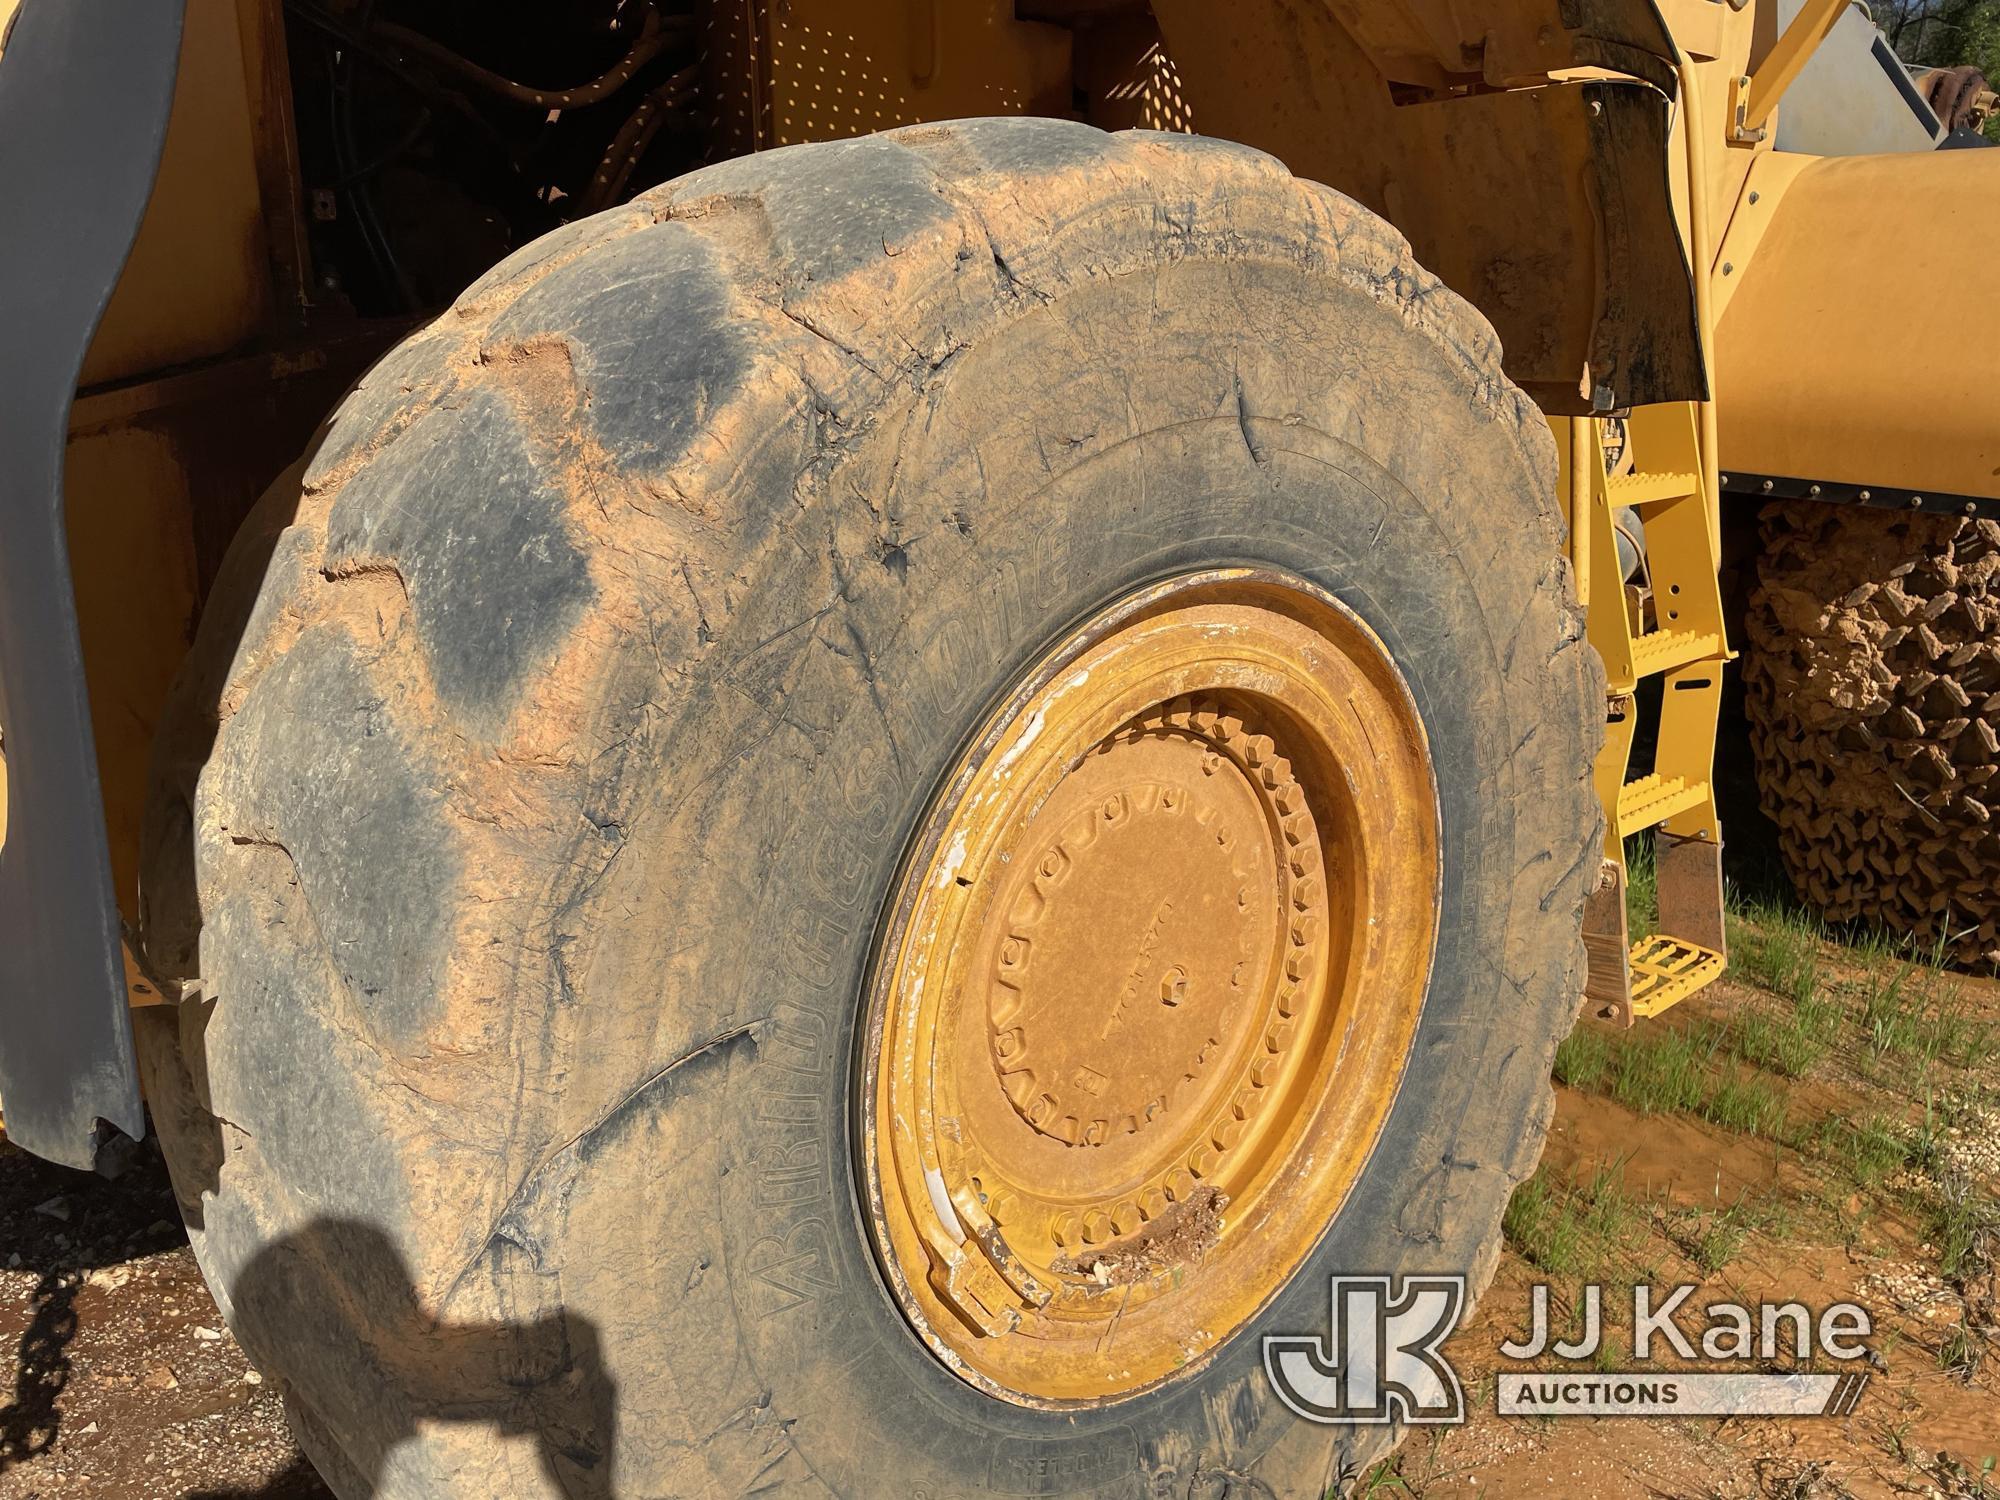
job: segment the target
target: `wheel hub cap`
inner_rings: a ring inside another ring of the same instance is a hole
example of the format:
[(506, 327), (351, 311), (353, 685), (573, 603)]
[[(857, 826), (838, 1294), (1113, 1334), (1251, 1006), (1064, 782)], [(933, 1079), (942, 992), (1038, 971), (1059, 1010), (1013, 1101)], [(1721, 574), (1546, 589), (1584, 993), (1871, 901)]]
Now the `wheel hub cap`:
[(1025, 1405), (1101, 1402), (1134, 1392), (1200, 1362), (1277, 1292), (1339, 1208), (1392, 1102), (1428, 975), (1436, 902), (1438, 812), (1421, 722), (1385, 649), (1351, 611), (1298, 581), (1236, 570), (1183, 577), (1108, 609), (1036, 667), (963, 760), (918, 838), (876, 974), (862, 1104), (866, 1177), (879, 1254), (903, 1311), (934, 1352), (969, 1381)]

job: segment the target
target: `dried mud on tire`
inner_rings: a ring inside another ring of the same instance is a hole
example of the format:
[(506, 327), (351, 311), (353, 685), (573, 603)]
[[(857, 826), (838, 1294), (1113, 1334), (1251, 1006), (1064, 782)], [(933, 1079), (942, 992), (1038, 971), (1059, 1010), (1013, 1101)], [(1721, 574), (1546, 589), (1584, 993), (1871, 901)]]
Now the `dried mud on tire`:
[(1763, 511), (1759, 580), (1749, 613), (1745, 684), (1762, 803), (1777, 824), (1784, 865), (1800, 892), (1833, 921), (1864, 921), (1900, 932), (1963, 963), (2000, 964), (2000, 785), (1993, 778), (2000, 765), (2000, 522), (1798, 502), (1771, 505)]
[[(1533, 1168), (1550, 1109), (1549, 1062), (1581, 989), (1580, 907), (1601, 834), (1588, 771), (1601, 734), (1602, 687), (1562, 566), (1551, 439), (1539, 412), (1503, 378), (1492, 332), (1367, 212), (1254, 152), (1213, 142), (1024, 120), (972, 122), (770, 153), (705, 170), (523, 249), (369, 374), (232, 553), (163, 746), (148, 833), (145, 940), (151, 963), (192, 989), (142, 1037), (147, 1079), (204, 1270), (247, 1350), (283, 1378), (301, 1439), (341, 1494), (1162, 1494), (1222, 1475), (1268, 1495), (1316, 1494), (1393, 1442), (1390, 1429), (1322, 1429), (1291, 1418), (1261, 1376), (1257, 1333), (1324, 1329), (1330, 1268), (1459, 1270), (1485, 1285), (1508, 1191)], [(1366, 618), (1409, 680), (1438, 767), (1444, 926), (1403, 1090), (1357, 1189), (1296, 1279), (1206, 1366), (1111, 1407), (1042, 1413), (977, 1393), (918, 1346), (882, 1290), (854, 1189), (848, 1076), (876, 912), (935, 782), (1001, 690), (1073, 620), (1161, 576), (1233, 561), (1296, 572)]]

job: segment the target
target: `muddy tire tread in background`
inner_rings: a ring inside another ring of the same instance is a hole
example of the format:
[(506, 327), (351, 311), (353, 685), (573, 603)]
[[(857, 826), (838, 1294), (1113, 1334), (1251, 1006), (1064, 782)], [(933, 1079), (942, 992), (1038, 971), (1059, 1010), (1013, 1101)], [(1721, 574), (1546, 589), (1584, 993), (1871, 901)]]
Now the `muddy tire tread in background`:
[(227, 562), (162, 739), (143, 870), (147, 962), (186, 986), (180, 1005), (140, 1017), (146, 1083), (204, 1271), (248, 1352), (283, 1385), (305, 1448), (342, 1494), (1211, 1494), (1313, 1495), (1389, 1448), (1392, 1429), (1312, 1427), (1279, 1407), (1246, 1333), (1197, 1374), (1109, 1407), (1051, 1418), (973, 1392), (916, 1343), (879, 1284), (852, 1186), (848, 1076), (875, 912), (935, 783), (1002, 688), (1074, 619), (1152, 578), (1232, 560), (1291, 570), (1333, 591), (1373, 626), (1410, 682), (1435, 758), (1444, 834), (1440, 947), (1404, 1086), (1360, 1185), (1313, 1256), (1250, 1331), (1325, 1331), (1328, 1269), (1464, 1271), (1478, 1290), (1495, 1268), (1506, 1196), (1533, 1169), (1552, 1105), (1548, 1066), (1582, 989), (1581, 905), (1602, 837), (1590, 780), (1604, 693), (1562, 562), (1551, 437), (1539, 412), (1503, 378), (1492, 331), (1370, 213), (1255, 152), (1204, 139), (986, 120), (789, 149), (711, 167), (522, 249), (371, 371), (252, 519)]
[(1745, 686), (1761, 801), (1777, 828), (1785, 868), (1800, 893), (1832, 921), (1875, 924), (1959, 962), (1984, 966), (2000, 963), (2000, 745), (2000, 522), (1801, 503), (1768, 505), (1762, 514), (1758, 579), (1748, 616)]

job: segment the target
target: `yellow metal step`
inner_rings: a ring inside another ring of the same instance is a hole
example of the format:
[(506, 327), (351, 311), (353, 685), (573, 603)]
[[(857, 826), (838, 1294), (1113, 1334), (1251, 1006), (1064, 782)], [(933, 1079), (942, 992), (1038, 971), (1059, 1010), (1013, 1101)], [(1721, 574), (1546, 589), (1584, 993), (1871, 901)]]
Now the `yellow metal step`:
[(1610, 476), (1607, 481), (1607, 496), (1612, 507), (1641, 506), (1686, 498), (1699, 493), (1699, 477), (1693, 473), (1658, 472), (1634, 472)]
[(1654, 631), (1634, 638), (1632, 642), (1632, 661), (1635, 675), (1644, 676), (1668, 671), (1697, 661), (1722, 655), (1721, 637), (1715, 632), (1681, 631)]
[(1649, 1018), (1685, 999), (1722, 975), (1726, 960), (1715, 951), (1663, 935), (1654, 935), (1633, 945), (1629, 953), (1631, 1013), (1637, 1018)]
[(1624, 784), (1619, 793), (1617, 811), (1620, 838), (1655, 826), (1703, 804), (1710, 795), (1706, 781), (1690, 781), (1678, 776), (1666, 776), (1655, 773)]

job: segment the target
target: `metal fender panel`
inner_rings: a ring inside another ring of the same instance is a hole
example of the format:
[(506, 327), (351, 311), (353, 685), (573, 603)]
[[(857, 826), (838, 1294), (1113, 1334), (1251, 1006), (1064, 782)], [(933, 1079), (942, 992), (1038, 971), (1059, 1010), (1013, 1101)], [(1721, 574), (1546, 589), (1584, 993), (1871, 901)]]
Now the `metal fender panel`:
[[(1221, 39), (1204, 0), (1154, 0), (1153, 7), (1200, 130), (1270, 151), (1296, 173), (1329, 184), (1383, 215), (1407, 236), (1420, 262), (1483, 312), (1502, 340), (1506, 372), (1553, 415), (1702, 398), (1706, 389), (1692, 277), (1673, 214), (1669, 174), (1671, 97), (1651, 82), (1603, 79), (1426, 98), (1398, 85), (1381, 67), (1419, 72), (1399, 50), (1385, 62), (1374, 50), (1392, 45), (1378, 27), (1366, 44), (1348, 30), (1337, 7), (1322, 0), (1240, 0)], [(1674, 86), (1670, 65), (1631, 43), (1659, 24), (1652, 6), (1603, 3), (1599, 20), (1620, 39), (1610, 50)], [(1496, 25), (1530, 15), (1532, 5), (1489, 6)], [(1583, 39), (1549, 23), (1550, 46), (1583, 47)], [(1361, 7), (1383, 27), (1384, 6)]]
[(1774, 494), (1790, 480), (1900, 491), (1919, 496), (2000, 497), (2000, 404), (1984, 345), (2000, 322), (2000, 279), (1991, 259), (2000, 235), (2000, 150), (1823, 158), (1773, 152), (1757, 164), (1722, 245), (1723, 279), (1715, 340), (1722, 472), (1775, 477)]
[(69, 409), (83, 358), (137, 231), (159, 160), (174, 89), (183, 9), (180, 0), (25, 0), (0, 59), (0, 194), (15, 230), (0, 238), (0, 327), (7, 329), (9, 356), (0, 369), (0, 730), (5, 736), (8, 820), (0, 853), (0, 1091), (9, 1139), (34, 1153), (76, 1167), (93, 1164), (99, 1119), (137, 1136), (143, 1129), (114, 900), (65, 535), (62, 478)]

